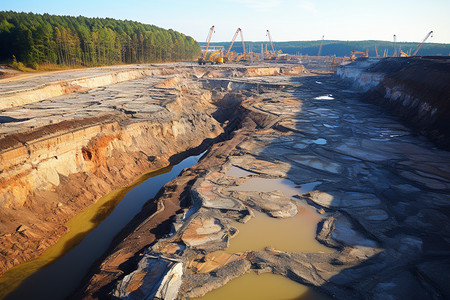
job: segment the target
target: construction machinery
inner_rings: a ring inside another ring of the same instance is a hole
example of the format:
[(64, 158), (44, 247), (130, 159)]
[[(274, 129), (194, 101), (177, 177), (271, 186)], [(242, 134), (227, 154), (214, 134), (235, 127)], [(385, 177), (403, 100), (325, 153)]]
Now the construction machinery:
[(207, 61), (206, 60), (207, 53), (210, 42), (212, 35), (214, 32), (214, 26), (211, 27), (206, 40), (206, 48), (202, 56), (198, 60), (199, 65), (205, 65)]
[(397, 39), (396, 35), (394, 33), (393, 38), (393, 42), (394, 50), (393, 57), (397, 57), (398, 55), (396, 47)]
[[(212, 64), (217, 64), (224, 63), (223, 52), (223, 51), (224, 50), (220, 49), (211, 54), (208, 59), (208, 62)], [(221, 54), (218, 56), (216, 55)]]
[(276, 53), (274, 49), (272, 38), (269, 30), (266, 30), (266, 35), (268, 36), (270, 43), (272, 51), (270, 52), (269, 53), (266, 49), (266, 54), (267, 54), (266, 56), (272, 57), (276, 56)]
[(354, 60), (358, 57), (355, 55), (360, 54), (362, 55), (359, 57), (369, 57), (368, 50), (367, 48), (365, 52), (361, 51), (353, 50), (351, 51), (350, 58), (352, 60)]
[(239, 33), (240, 33), (241, 40), (242, 42), (243, 53), (245, 56), (246, 52), (245, 45), (243, 35), (241, 28), (238, 28), (235, 33), (228, 49), (227, 50), (226, 54), (225, 52), (224, 60), (225, 62), (233, 60), (230, 57), (230, 51)]
[(402, 50), (400, 48), (400, 54), (399, 52), (400, 56), (401, 57), (410, 57), (410, 55), (406, 53)]
[(377, 46), (375, 43), (374, 45), (376, 56), (378, 59), (380, 56), (378, 53)]
[(427, 39), (431, 36), (432, 38), (433, 32), (434, 31), (430, 31), (425, 37), (422, 42), (421, 42), (417, 48), (413, 53), (412, 56), (415, 56), (418, 52)]
[(323, 34), (321, 41), (318, 52), (317, 56), (320, 56), (324, 40), (324, 36)]

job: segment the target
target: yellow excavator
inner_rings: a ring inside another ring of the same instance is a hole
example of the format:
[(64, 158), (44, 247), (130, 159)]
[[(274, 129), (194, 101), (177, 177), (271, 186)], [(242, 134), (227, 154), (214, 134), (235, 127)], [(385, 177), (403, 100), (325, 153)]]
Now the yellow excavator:
[(400, 48), (400, 57), (410, 57), (410, 55), (409, 55), (402, 50)]
[[(214, 52), (209, 56), (208, 61), (212, 64), (219, 64), (224, 62), (223, 54), (223, 50), (221, 49), (218, 50)], [(221, 54), (218, 56), (216, 55)]]
[(369, 57), (368, 50), (367, 48), (365, 52), (362, 51), (352, 50), (350, 55), (350, 59), (352, 60), (356, 60), (357, 57), (356, 54), (361, 54), (360, 58), (361, 57)]

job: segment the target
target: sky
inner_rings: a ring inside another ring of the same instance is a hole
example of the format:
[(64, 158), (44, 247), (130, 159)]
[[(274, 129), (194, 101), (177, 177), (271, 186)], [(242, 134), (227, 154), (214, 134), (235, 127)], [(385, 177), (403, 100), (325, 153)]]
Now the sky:
[(398, 42), (421, 42), (430, 31), (434, 31), (433, 37), (426, 42), (443, 43), (450, 43), (450, 0), (379, 0), (375, 1), (339, 0), (212, 0), (208, 1), (194, 0), (92, 0), (0, 0), (0, 10), (65, 15), (93, 17), (107, 17), (124, 20), (131, 20), (154, 25), (167, 29), (172, 29), (193, 37), (196, 41), (205, 42), (210, 26), (216, 26), (211, 42), (227, 42), (231, 40), (237, 28), (242, 28), (245, 41), (267, 41), (266, 30), (270, 30), (273, 41), (295, 41), (318, 40), (324, 36), (325, 40), (379, 40), (392, 41), (395, 33)]

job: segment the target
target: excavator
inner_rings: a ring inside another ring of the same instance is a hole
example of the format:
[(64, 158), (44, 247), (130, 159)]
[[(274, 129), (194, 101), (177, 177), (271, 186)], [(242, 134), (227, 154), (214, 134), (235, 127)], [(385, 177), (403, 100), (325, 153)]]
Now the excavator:
[(362, 51), (352, 50), (350, 55), (350, 59), (352, 60), (356, 60), (356, 54), (361, 54), (361, 57), (369, 57), (368, 53), (368, 49), (367, 48), (365, 52)]
[[(211, 54), (208, 59), (208, 62), (212, 64), (219, 64), (224, 62), (223, 54), (223, 50), (221, 49), (220, 49)], [(220, 55), (216, 57), (219, 53)]]
[(409, 55), (402, 50), (400, 48), (400, 57), (410, 57), (410, 55)]
[[(240, 33), (241, 40), (242, 42), (243, 52), (244, 58), (246, 53), (244, 40), (243, 35), (241, 28), (238, 28), (235, 33), (229, 47), (226, 52), (224, 58), (224, 62), (232, 61), (232, 60), (230, 56), (230, 51), (239, 33)], [(240, 60), (240, 58), (242, 57), (238, 56)], [(238, 59), (235, 60), (238, 61)]]
[(206, 48), (202, 56), (198, 60), (198, 64), (201, 65), (205, 65), (207, 61), (206, 59), (207, 53), (209, 46), (212, 35), (214, 32), (214, 26), (211, 27), (206, 40)]

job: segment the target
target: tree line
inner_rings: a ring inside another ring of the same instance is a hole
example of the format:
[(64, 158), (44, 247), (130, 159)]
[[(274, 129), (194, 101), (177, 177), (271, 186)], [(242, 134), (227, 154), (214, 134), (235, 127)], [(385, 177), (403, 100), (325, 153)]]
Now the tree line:
[(191, 37), (170, 29), (166, 30), (153, 25), (142, 24), (138, 22), (117, 20), (109, 18), (94, 18), (66, 16), (61, 16), (45, 14), (21, 13), (9, 11), (0, 11), (0, 61), (9, 61), (13, 59), (31, 66), (44, 63), (72, 66), (93, 66), (119, 64), (161, 62), (191, 60), (197, 57), (200, 52), (199, 44)]
[[(360, 41), (348, 41), (324, 40), (322, 45), (321, 56), (330, 56), (335, 55), (340, 57), (349, 56), (352, 50), (364, 51), (368, 48), (369, 52), (369, 56), (376, 57), (375, 44), (378, 54), (382, 57), (385, 53), (389, 56), (393, 56), (395, 49), (398, 54), (400, 49), (406, 53), (413, 53), (415, 49), (419, 46), (419, 43), (401, 42), (394, 43), (387, 41), (372, 40)], [(273, 44), (276, 51), (281, 50), (286, 54), (299, 54), (313, 56), (317, 56), (320, 45), (322, 42), (320, 39), (315, 41), (302, 41), (274, 42)], [(430, 43), (424, 43), (417, 55), (435, 55), (450, 56), (450, 44)], [(272, 49), (268, 42), (245, 42), (247, 50), (258, 53), (261, 52), (261, 45), (263, 45), (263, 51)], [(242, 53), (242, 45), (239, 43), (234, 43), (232, 50), (237, 52)], [(226, 50), (230, 42), (215, 42), (210, 44), (216, 46), (224, 46)], [(205, 43), (199, 43), (202, 45)]]

